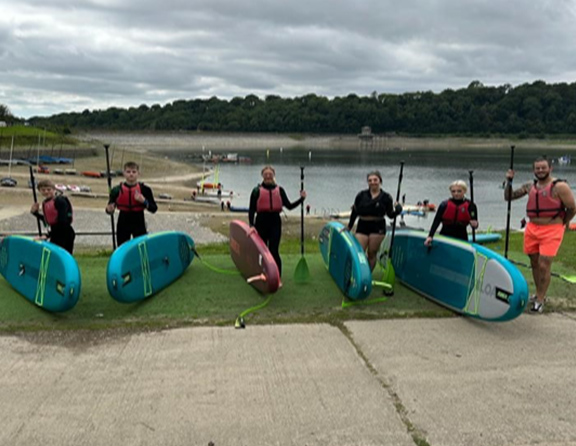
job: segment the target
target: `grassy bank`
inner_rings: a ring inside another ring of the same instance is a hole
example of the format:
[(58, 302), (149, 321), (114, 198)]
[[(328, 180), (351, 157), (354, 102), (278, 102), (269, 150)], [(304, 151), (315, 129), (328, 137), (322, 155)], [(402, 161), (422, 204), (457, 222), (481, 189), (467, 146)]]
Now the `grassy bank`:
[[(98, 329), (123, 328), (148, 329), (194, 325), (231, 325), (240, 312), (263, 302), (263, 298), (238, 275), (234, 273), (234, 266), (229, 256), (226, 243), (201, 247), (200, 252), (204, 262), (221, 269), (229, 270), (231, 274), (217, 273), (196, 258), (180, 280), (150, 299), (134, 304), (119, 304), (108, 295), (105, 282), (105, 273), (108, 257), (107, 253), (78, 255), (78, 262), (82, 272), (82, 295), (76, 307), (65, 314), (50, 314), (38, 308), (14, 292), (4, 280), (0, 279), (0, 331), (7, 332), (38, 330)], [(283, 241), (282, 250), (284, 265), (284, 286), (272, 299), (267, 307), (246, 317), (247, 324), (263, 324), (305, 322), (324, 322), (335, 323), (343, 320), (416, 317), (451, 317), (453, 314), (400, 285), (396, 286), (396, 294), (383, 302), (342, 307), (343, 297), (324, 267), (315, 240), (308, 240), (306, 245), (307, 259), (312, 278), (307, 284), (297, 284), (291, 279), (299, 258), (299, 244), (294, 237)], [(545, 311), (576, 311), (576, 286), (553, 277), (549, 293), (550, 299)], [(576, 270), (576, 234), (572, 233), (567, 235), (554, 270), (561, 274), (574, 274)], [(522, 234), (512, 234), (510, 246), (511, 258), (527, 261), (521, 252)], [(533, 290), (530, 271), (521, 267), (522, 272)], [(370, 299), (382, 298), (381, 289), (375, 288)], [(489, 246), (502, 253), (504, 241)]]
[(58, 133), (31, 126), (17, 125), (0, 128), (0, 148), (10, 147), (12, 141), (12, 137), (14, 137), (14, 143), (16, 147), (27, 146), (37, 146), (39, 143), (42, 147), (59, 146), (62, 144), (66, 145), (75, 144), (76, 140), (72, 137), (63, 133)]

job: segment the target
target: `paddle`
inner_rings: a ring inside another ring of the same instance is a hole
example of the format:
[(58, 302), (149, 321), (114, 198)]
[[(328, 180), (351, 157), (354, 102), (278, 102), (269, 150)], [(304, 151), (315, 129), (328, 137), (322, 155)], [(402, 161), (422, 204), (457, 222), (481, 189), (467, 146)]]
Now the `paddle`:
[[(110, 193), (112, 189), (111, 178), (110, 166), (109, 153), (109, 149), (110, 145), (108, 144), (104, 144), (105, 152), (106, 155), (107, 171), (108, 192)], [(113, 243), (113, 249), (115, 250), (117, 246), (116, 245), (116, 239), (114, 219), (114, 213), (110, 214), (111, 224), (112, 237)]]
[[(396, 214), (393, 220), (391, 236), (387, 254), (387, 261), (383, 273), (383, 282), (393, 286), (395, 282), (395, 272), (391, 261), (393, 245), (394, 241), (397, 216)], [(398, 184), (396, 198), (395, 202), (399, 202), (400, 199), (401, 187), (403, 176), (404, 161), (400, 161), (400, 171), (398, 180)], [(390, 295), (394, 294), (393, 287), (390, 291), (385, 289), (383, 294)]]
[[(37, 203), (36, 184), (32, 165), (29, 166), (30, 175), (30, 179), (32, 187), (34, 203), (36, 204)], [(42, 235), (42, 231), (41, 226), (40, 219), (36, 218), (37, 221), (38, 235), (40, 238)]]
[[(567, 276), (556, 273), (551, 271), (551, 273), (550, 271), (551, 276), (556, 277), (568, 283), (575, 284), (576, 284), (576, 276)], [(510, 262), (518, 266), (521, 266), (526, 268), (531, 269), (531, 265), (521, 262), (509, 259), (508, 259)]]
[[(301, 257), (296, 267), (294, 275), (294, 279), (296, 283), (302, 283), (306, 282), (310, 278), (310, 274), (306, 259), (304, 256), (304, 199), (301, 203)], [(300, 167), (301, 173), (301, 191), (305, 190), (304, 189), (304, 167)]]
[[(509, 239), (510, 229), (511, 208), (512, 194), (512, 187), (513, 179), (509, 177), (507, 187), (509, 192), (507, 202), (507, 218), (506, 222), (505, 245), (505, 250), (504, 254), (505, 258), (508, 258)], [(510, 170), (513, 170), (514, 158), (514, 152), (515, 146), (511, 144), (510, 166)]]
[[(470, 170), (469, 172), (470, 192), (470, 196), (471, 204), (474, 204), (474, 197), (473, 178), (473, 170)], [(472, 228), (472, 239), (473, 243), (476, 243), (476, 233), (475, 228)]]

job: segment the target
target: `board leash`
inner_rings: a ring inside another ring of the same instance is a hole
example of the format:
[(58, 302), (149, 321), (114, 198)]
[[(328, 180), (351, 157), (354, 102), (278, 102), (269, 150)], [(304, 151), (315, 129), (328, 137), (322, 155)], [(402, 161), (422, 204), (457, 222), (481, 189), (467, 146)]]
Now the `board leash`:
[(241, 274), (240, 271), (236, 270), (231, 270), (217, 267), (211, 264), (203, 259), (198, 252), (195, 247), (191, 247), (192, 252), (196, 255), (202, 264), (214, 272), (222, 274), (237, 275)]
[(245, 329), (245, 322), (244, 317), (249, 314), (261, 309), (267, 306), (273, 298), (274, 294), (270, 294), (265, 301), (257, 305), (247, 309), (240, 313), (235, 322), (235, 329)]

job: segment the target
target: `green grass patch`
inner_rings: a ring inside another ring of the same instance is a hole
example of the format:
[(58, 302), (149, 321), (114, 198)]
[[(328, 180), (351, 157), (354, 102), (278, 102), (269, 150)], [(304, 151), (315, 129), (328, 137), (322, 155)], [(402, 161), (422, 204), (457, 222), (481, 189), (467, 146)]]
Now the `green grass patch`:
[[(4, 279), (0, 279), (0, 331), (9, 332), (29, 330), (102, 329), (122, 327), (152, 328), (197, 325), (232, 325), (240, 313), (263, 302), (264, 298), (243, 280), (240, 275), (216, 273), (196, 258), (179, 281), (151, 298), (136, 304), (121, 304), (112, 299), (107, 292), (105, 274), (109, 252), (95, 252), (77, 256), (82, 275), (82, 294), (76, 307), (64, 314), (52, 314), (40, 309), (15, 292)], [(310, 240), (306, 245), (306, 257), (312, 279), (304, 285), (293, 282), (293, 273), (300, 258), (298, 240), (284, 240), (281, 248), (284, 266), (284, 286), (274, 296), (268, 306), (245, 317), (246, 324), (303, 323), (339, 323), (346, 320), (421, 317), (452, 317), (452, 313), (418, 295), (400, 284), (396, 285), (395, 295), (382, 302), (358, 305), (342, 308), (343, 297), (328, 273), (319, 254), (317, 244)], [(545, 311), (576, 311), (576, 286), (553, 277), (549, 293), (550, 299)], [(215, 267), (233, 272), (235, 268), (225, 243), (198, 247), (203, 260)], [(576, 246), (576, 233), (567, 233), (559, 258), (552, 269), (561, 274), (576, 274), (576, 263), (573, 253)], [(510, 241), (510, 257), (527, 263), (527, 257), (521, 253), (522, 234), (512, 234)], [(488, 247), (498, 252), (504, 252), (504, 239)], [(533, 291), (533, 286), (530, 269), (520, 268)], [(383, 297), (381, 288), (374, 288), (369, 300)]]
[(74, 139), (61, 133), (57, 133), (52, 131), (46, 130), (31, 126), (17, 125), (8, 127), (0, 128), (0, 142), (3, 147), (10, 147), (12, 136), (14, 136), (14, 140), (15, 146), (32, 145), (36, 145), (40, 142), (41, 146), (49, 146), (63, 143), (64, 144), (69, 144), (74, 143)]

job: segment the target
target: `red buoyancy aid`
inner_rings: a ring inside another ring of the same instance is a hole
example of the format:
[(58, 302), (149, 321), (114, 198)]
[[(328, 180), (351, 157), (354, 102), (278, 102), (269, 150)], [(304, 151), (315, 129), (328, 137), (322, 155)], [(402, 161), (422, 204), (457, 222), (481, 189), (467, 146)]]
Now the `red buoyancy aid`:
[(121, 211), (128, 212), (137, 212), (144, 211), (146, 208), (144, 204), (136, 200), (135, 197), (136, 192), (141, 193), (141, 188), (139, 183), (131, 187), (125, 184), (127, 183), (122, 183), (120, 187), (120, 192), (116, 200), (116, 204), (117, 208)]
[[(58, 210), (56, 207), (56, 198), (45, 200), (42, 204), (42, 209), (45, 221), (50, 227), (58, 223)], [(68, 204), (70, 210), (68, 216), (67, 223), (71, 224), (73, 221), (73, 212), (71, 204), (66, 197), (62, 197), (62, 199), (66, 200)]]
[(257, 213), (268, 212), (282, 212), (283, 205), (279, 186), (276, 186), (272, 189), (267, 189), (260, 185), (259, 190), (259, 195), (257, 203), (256, 208)]
[(544, 217), (553, 219), (557, 217), (565, 218), (565, 208), (560, 198), (552, 198), (552, 188), (559, 182), (564, 180), (555, 180), (540, 190), (536, 187), (537, 181), (535, 181), (529, 193), (527, 206), (526, 208), (527, 216), (531, 218), (540, 217)]
[(442, 223), (445, 225), (458, 224), (467, 225), (471, 222), (471, 218), (469, 210), (470, 201), (466, 200), (462, 203), (458, 205), (451, 200), (447, 200), (447, 205), (442, 217)]

